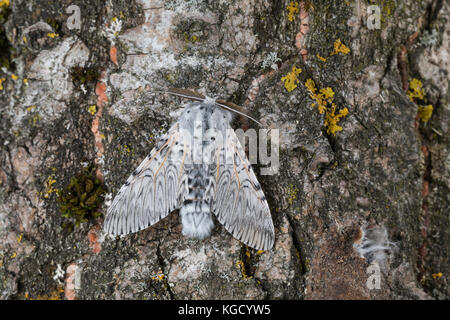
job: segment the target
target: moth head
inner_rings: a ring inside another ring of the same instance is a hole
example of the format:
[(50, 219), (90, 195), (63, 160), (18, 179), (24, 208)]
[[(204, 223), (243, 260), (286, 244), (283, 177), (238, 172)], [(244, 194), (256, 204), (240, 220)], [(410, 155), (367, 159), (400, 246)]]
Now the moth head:
[(222, 100), (218, 100), (215, 98), (208, 97), (201, 94), (197, 92), (189, 90), (176, 88), (171, 88), (164, 92), (181, 97), (187, 98), (192, 100), (197, 101), (203, 102), (209, 104), (213, 104), (223, 109), (234, 113), (239, 114), (253, 121), (262, 126), (262, 124), (251, 116), (247, 114), (246, 110), (239, 106), (233, 103)]
[(207, 104), (216, 105), (216, 98), (208, 97), (210, 96), (205, 96), (205, 98), (203, 102)]

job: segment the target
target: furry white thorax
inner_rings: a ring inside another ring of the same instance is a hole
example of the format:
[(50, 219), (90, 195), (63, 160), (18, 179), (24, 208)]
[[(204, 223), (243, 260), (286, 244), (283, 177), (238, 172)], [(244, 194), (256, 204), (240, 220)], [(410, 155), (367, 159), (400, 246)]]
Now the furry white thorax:
[(223, 135), (226, 133), (226, 129), (230, 128), (230, 124), (233, 118), (233, 113), (213, 104), (210, 104), (206, 102), (195, 102), (186, 107), (183, 111), (179, 119), (180, 127), (192, 134), (194, 133), (196, 127), (200, 124), (202, 132), (203, 133), (210, 128), (214, 128)]

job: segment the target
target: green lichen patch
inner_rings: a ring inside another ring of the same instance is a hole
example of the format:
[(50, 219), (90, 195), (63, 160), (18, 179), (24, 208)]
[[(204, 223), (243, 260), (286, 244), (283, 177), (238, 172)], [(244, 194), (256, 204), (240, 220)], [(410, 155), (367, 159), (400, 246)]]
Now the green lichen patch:
[(55, 33), (60, 34), (61, 34), (62, 30), (62, 26), (61, 25), (62, 23), (53, 17), (48, 17), (46, 20), (47, 24), (49, 24), (51, 26)]
[(215, 41), (209, 41), (210, 34), (214, 34), (216, 26), (201, 20), (193, 19), (184, 19), (177, 24), (175, 28), (175, 33), (178, 38), (183, 44), (182, 54), (195, 54), (201, 56), (212, 46), (214, 46)]
[(81, 172), (75, 176), (71, 178), (69, 184), (62, 190), (58, 196), (57, 201), (59, 203), (62, 216), (72, 220), (63, 225), (72, 230), (74, 225), (78, 226), (82, 223), (87, 221), (92, 218), (97, 218), (101, 216), (101, 212), (98, 210), (101, 203), (103, 202), (105, 190), (102, 183), (95, 175), (95, 167), (89, 166), (90, 167), (83, 168)]
[(11, 45), (7, 38), (6, 33), (4, 28), (4, 24), (6, 21), (11, 11), (9, 7), (9, 1), (0, 1), (0, 68), (5, 68), (9, 70), (15, 70), (14, 63), (11, 61), (14, 57), (14, 49)]
[(123, 22), (123, 30), (130, 29), (142, 24), (145, 23), (145, 14), (141, 4), (137, 1), (111, 0), (113, 12), (111, 13)]
[(97, 81), (100, 75), (100, 72), (98, 68), (92, 67), (88, 67), (84, 68), (79, 66), (75, 66), (70, 69), (70, 74), (73, 84), (77, 87), (81, 87), (82, 85), (85, 87), (89, 86), (93, 86)]
[(9, 7), (10, 3), (9, 0), (0, 0), (0, 22), (3, 23), (6, 19), (10, 12), (10, 8)]
[(209, 24), (203, 21), (191, 19), (187, 19), (180, 22), (177, 26), (175, 31), (179, 36), (183, 40), (187, 43), (193, 43), (202, 42), (206, 40), (208, 36), (208, 29), (211, 28)]
[(298, 193), (299, 193), (299, 189), (293, 184), (289, 184), (287, 192), (288, 199), (287, 199), (290, 206), (292, 206), (297, 199)]

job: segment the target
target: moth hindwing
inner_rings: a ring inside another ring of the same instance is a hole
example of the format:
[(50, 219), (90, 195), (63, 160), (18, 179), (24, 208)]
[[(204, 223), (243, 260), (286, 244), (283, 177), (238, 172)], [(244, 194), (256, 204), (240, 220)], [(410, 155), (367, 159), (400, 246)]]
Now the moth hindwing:
[(178, 120), (171, 127), (167, 133), (161, 136), (157, 145), (122, 186), (108, 210), (104, 225), (104, 231), (116, 235), (120, 235), (136, 232), (154, 224), (176, 209), (180, 209), (184, 235), (199, 238), (203, 238), (209, 235), (213, 227), (212, 213), (218, 220), (233, 236), (249, 246), (259, 250), (269, 250), (274, 244), (274, 229), (269, 207), (263, 192), (236, 134), (231, 127), (232, 114), (212, 103), (195, 102), (187, 105)]

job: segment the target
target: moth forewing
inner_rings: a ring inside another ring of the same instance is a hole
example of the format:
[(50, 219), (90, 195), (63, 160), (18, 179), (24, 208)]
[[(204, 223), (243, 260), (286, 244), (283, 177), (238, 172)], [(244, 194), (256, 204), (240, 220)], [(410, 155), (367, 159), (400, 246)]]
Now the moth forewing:
[(166, 173), (171, 171), (172, 164), (174, 163), (172, 149), (180, 136), (178, 132), (179, 126), (176, 122), (166, 134), (161, 137), (157, 147), (151, 151), (149, 155), (145, 158), (120, 189), (108, 210), (104, 225), (104, 230), (114, 235), (122, 235), (136, 232), (154, 224), (167, 215), (172, 207), (178, 207), (173, 203), (177, 203), (177, 189), (173, 193), (170, 188), (179, 183), (170, 179), (175, 179), (174, 175), (169, 174), (169, 183), (166, 185), (167, 178)]

